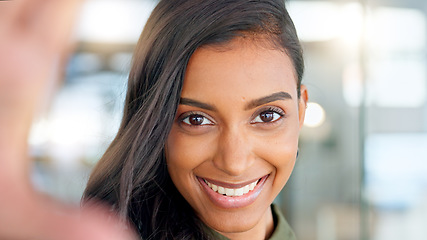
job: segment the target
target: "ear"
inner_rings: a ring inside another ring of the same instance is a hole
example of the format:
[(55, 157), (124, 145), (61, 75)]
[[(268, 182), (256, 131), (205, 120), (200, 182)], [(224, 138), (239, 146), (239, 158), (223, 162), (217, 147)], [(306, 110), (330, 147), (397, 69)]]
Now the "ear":
[(303, 125), (305, 117), (305, 114), (307, 106), (308, 98), (308, 94), (307, 89), (305, 85), (301, 85), (300, 90), (301, 92), (298, 105), (299, 113), (299, 129), (301, 129)]

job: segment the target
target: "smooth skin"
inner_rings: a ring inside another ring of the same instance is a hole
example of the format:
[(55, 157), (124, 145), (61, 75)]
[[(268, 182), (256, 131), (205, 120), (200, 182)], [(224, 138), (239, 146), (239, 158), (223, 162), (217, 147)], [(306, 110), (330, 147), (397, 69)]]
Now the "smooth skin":
[[(223, 46), (208, 46), (199, 48), (192, 56), (187, 67), (181, 98), (175, 121), (165, 147), (168, 170), (173, 181), (178, 190), (189, 203), (203, 222), (210, 227), (231, 239), (266, 239), (273, 233), (274, 225), (270, 205), (289, 179), (295, 163), (298, 146), (298, 135), (303, 124), (308, 94), (305, 86), (301, 86), (301, 98), (297, 94), (297, 78), (292, 62), (285, 52), (272, 46), (270, 42), (264, 38), (239, 37)], [(199, 179), (209, 179), (228, 184), (240, 184), (258, 179), (268, 175), (267, 179), (255, 201), (247, 206), (235, 208), (225, 208), (211, 201)]]

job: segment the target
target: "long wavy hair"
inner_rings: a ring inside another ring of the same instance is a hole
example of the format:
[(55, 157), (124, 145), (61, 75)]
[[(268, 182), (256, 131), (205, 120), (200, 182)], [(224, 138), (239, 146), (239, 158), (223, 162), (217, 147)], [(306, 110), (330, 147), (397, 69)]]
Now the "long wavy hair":
[(161, 0), (153, 11), (147, 22), (136, 47), (129, 76), (123, 118), (116, 137), (93, 170), (83, 196), (83, 202), (94, 199), (108, 204), (124, 218), (134, 225), (142, 239), (212, 239), (190, 206), (175, 187), (169, 175), (164, 154), (164, 146), (173, 123), (179, 102), (185, 73), (188, 61), (197, 48), (208, 45), (222, 45), (237, 37), (262, 35), (267, 37), (276, 48), (286, 53), (292, 61), (297, 78), (298, 94), (300, 94), (300, 86), (304, 68), (302, 49), (293, 23), (287, 11), (283, 0)]

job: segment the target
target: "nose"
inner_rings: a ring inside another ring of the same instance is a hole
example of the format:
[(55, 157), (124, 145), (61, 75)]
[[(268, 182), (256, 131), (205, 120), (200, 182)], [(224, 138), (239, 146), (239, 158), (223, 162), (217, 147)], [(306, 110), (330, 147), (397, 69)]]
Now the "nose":
[(252, 147), (249, 134), (247, 134), (244, 130), (240, 130), (238, 127), (234, 127), (223, 130), (218, 138), (217, 152), (213, 160), (214, 165), (219, 169), (227, 174), (231, 176), (239, 176), (243, 174), (246, 170), (250, 168), (254, 161), (254, 155), (252, 152)]

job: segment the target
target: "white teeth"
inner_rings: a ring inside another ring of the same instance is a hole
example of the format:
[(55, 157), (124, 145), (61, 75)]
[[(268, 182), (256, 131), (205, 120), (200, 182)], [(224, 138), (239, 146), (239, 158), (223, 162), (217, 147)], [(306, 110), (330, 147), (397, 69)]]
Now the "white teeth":
[(219, 186), (218, 187), (218, 193), (223, 194), (225, 194), (225, 189), (223, 187)]
[(204, 180), (207, 185), (214, 191), (227, 196), (241, 196), (248, 193), (248, 192), (253, 190), (259, 181), (260, 180), (258, 180), (247, 185), (243, 187), (235, 189), (222, 187), (211, 183), (206, 180)]
[(238, 188), (240, 189), (235, 189), (234, 191), (236, 196), (242, 196), (243, 194), (243, 188)]
[(234, 191), (235, 193), (234, 189), (225, 188), (225, 194), (228, 196), (234, 196)]
[(255, 187), (257, 183), (258, 182), (254, 182), (249, 185), (249, 190), (252, 191)]
[(243, 194), (245, 194), (249, 192), (250, 190), (249, 185), (246, 185), (243, 189)]

